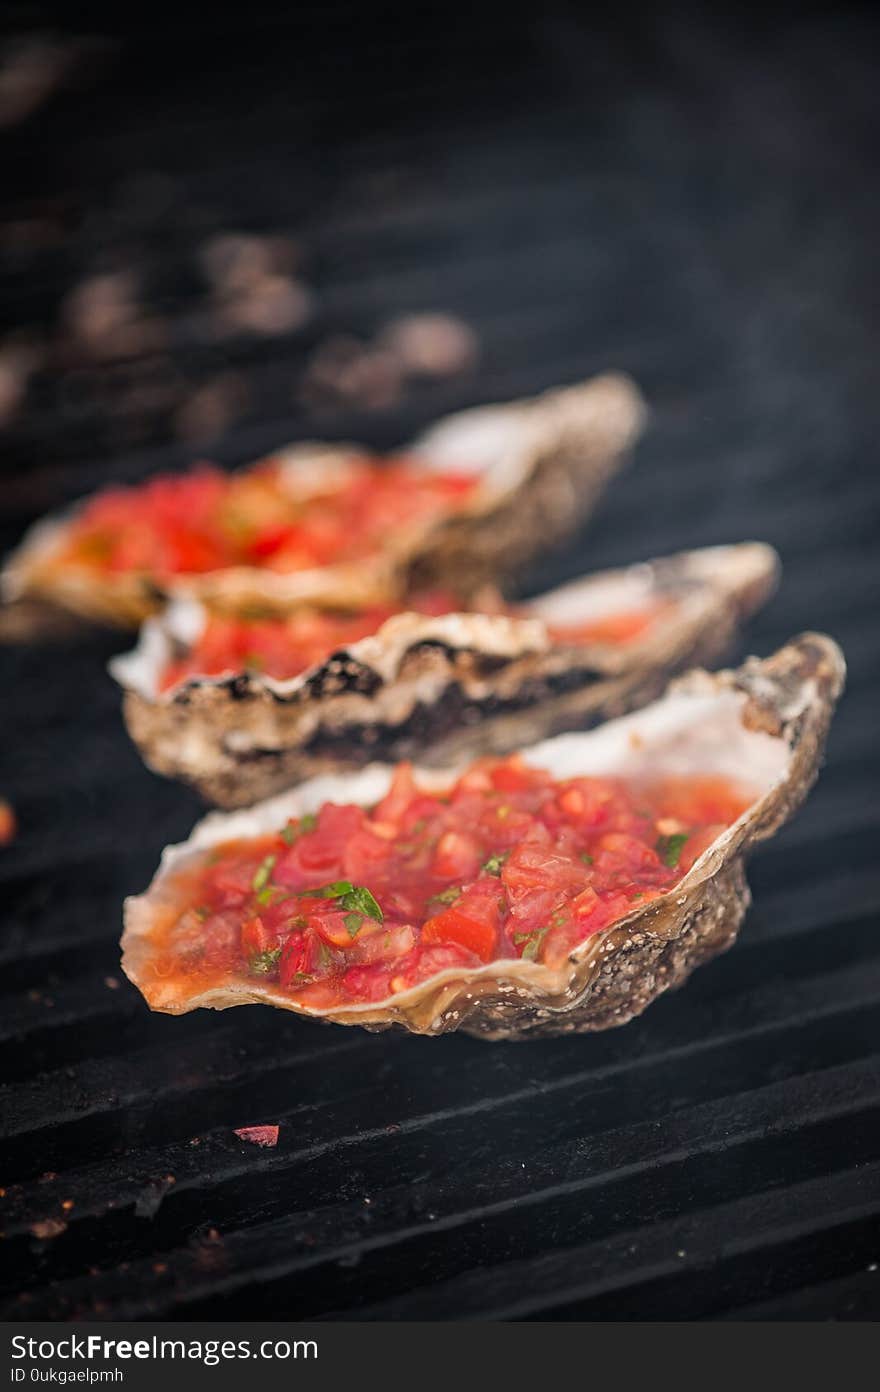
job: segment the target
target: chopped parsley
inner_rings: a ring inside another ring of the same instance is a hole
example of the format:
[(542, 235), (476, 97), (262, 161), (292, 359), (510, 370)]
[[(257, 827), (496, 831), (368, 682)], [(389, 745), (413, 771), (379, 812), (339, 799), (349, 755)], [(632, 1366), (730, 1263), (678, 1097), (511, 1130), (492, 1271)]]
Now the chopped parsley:
[(272, 972), (277, 964), (281, 953), (281, 946), (265, 950), (252, 956), (249, 961), (250, 970), (255, 973), (262, 974), (268, 974)]
[(252, 882), (252, 889), (258, 896), (260, 892), (265, 889), (269, 881), (276, 862), (276, 856), (273, 854), (269, 854), (263, 860), (254, 875)]
[(267, 907), (277, 900), (285, 897), (285, 892), (281, 887), (274, 884), (267, 884), (262, 889), (257, 892), (256, 897), (257, 903), (263, 907)]
[(521, 943), (525, 944), (521, 953), (521, 958), (527, 960), (535, 960), (542, 945), (544, 938), (550, 929), (551, 924), (530, 933), (513, 934), (513, 941), (517, 944)]
[(355, 912), (349, 912), (344, 917), (343, 921), (349, 935), (352, 939), (357, 936), (363, 923), (363, 916)]
[(594, 857), (585, 851), (583, 851), (579, 853), (580, 860), (586, 865), (590, 865), (594, 864)]
[(338, 900), (341, 908), (382, 923), (383, 919), (382, 910), (369, 889), (362, 886), (355, 886), (349, 881), (338, 881), (315, 889), (300, 892), (302, 897), (310, 897)]
[(676, 833), (658, 839), (655, 848), (663, 863), (669, 868), (675, 868), (678, 864), (682, 850), (689, 837), (688, 833)]
[(501, 868), (509, 857), (510, 850), (504, 852), (494, 854), (488, 858), (481, 868), (481, 873), (500, 876)]
[(314, 813), (306, 813), (296, 823), (288, 822), (279, 834), (288, 847), (300, 836), (315, 829), (317, 819)]
[(452, 885), (429, 898), (428, 903), (439, 903), (447, 906), (455, 903), (462, 893), (462, 887)]
[(199, 919), (203, 921), (210, 917), (213, 911), (209, 905), (201, 905), (194, 908), (194, 913)]

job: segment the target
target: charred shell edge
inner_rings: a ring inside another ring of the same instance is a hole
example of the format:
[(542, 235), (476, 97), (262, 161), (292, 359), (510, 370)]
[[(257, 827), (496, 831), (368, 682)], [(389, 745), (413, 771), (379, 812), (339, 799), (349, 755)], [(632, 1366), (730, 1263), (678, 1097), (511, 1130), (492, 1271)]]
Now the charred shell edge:
[[(0, 573), (0, 591), (6, 603), (36, 596), (100, 621), (131, 628), (157, 610), (165, 599), (181, 593), (233, 608), (254, 604), (320, 603), (324, 604), (367, 603), (401, 593), (409, 583), (431, 583), (452, 579), (458, 588), (509, 572), (578, 525), (641, 431), (646, 409), (636, 385), (624, 375), (609, 373), (574, 386), (549, 391), (538, 397), (464, 411), (445, 418), (403, 450), (430, 469), (454, 466), (484, 475), (484, 486), (471, 509), (429, 527), (401, 531), (388, 553), (368, 562), (348, 563), (287, 575), (246, 567), (232, 567), (160, 586), (140, 574), (97, 578), (71, 567), (53, 569), (52, 561), (76, 508), (34, 524)], [(363, 446), (308, 443), (273, 452), (290, 469), (301, 474), (319, 465), (323, 471), (354, 453), (370, 453)]]
[[(175, 652), (197, 640), (206, 612), (192, 601), (176, 601), (165, 614), (145, 624), (137, 648), (110, 663), (110, 671), (123, 687), (126, 723), (147, 764), (157, 772), (189, 782), (211, 802), (226, 807), (245, 805), (320, 772), (415, 756), (441, 766), (483, 749), (498, 752), (634, 708), (658, 695), (670, 673), (719, 656), (738, 625), (769, 595), (779, 573), (776, 552), (759, 542), (693, 551), (575, 581), (524, 605), (526, 619), (465, 613), (432, 618), (412, 613), (394, 616), (370, 637), (336, 651), (330, 658), (287, 682), (244, 673), (193, 680), (157, 696), (158, 674)], [(679, 601), (677, 611), (641, 641), (623, 650), (606, 644), (551, 645), (545, 623), (556, 612), (561, 622), (572, 621), (664, 594)]]
[[(683, 982), (696, 966), (732, 944), (749, 901), (742, 860), (754, 844), (770, 836), (800, 805), (816, 777), (829, 724), (846, 676), (840, 648), (826, 635), (806, 633), (765, 660), (750, 659), (739, 669), (713, 674), (697, 670), (673, 682), (662, 701), (586, 735), (566, 735), (523, 752), (536, 762), (570, 767), (573, 752), (592, 746), (594, 772), (608, 772), (638, 757), (648, 728), (679, 734), (672, 747), (698, 758), (704, 716), (730, 717), (729, 737), (745, 742), (762, 766), (765, 789), (744, 814), (703, 854), (673, 891), (584, 942), (559, 969), (521, 960), (490, 963), (476, 970), (448, 970), (384, 1002), (317, 1012), (296, 1005), (273, 987), (235, 983), (188, 998), (167, 998), (151, 1006), (175, 1014), (198, 1008), (264, 1003), (334, 1022), (378, 1029), (397, 1024), (417, 1033), (436, 1034), (455, 1029), (492, 1039), (598, 1030), (626, 1022), (664, 991)], [(149, 963), (152, 924), (175, 903), (164, 882), (181, 861), (219, 841), (277, 827), (286, 817), (301, 815), (334, 795), (369, 803), (382, 795), (391, 771), (375, 765), (350, 778), (321, 778), (245, 812), (208, 815), (184, 844), (167, 848), (156, 876), (146, 894), (126, 900), (122, 966), (128, 976), (144, 992), (142, 973)], [(732, 772), (743, 771), (733, 739), (722, 746)], [(443, 787), (454, 775), (420, 771), (425, 783)]]

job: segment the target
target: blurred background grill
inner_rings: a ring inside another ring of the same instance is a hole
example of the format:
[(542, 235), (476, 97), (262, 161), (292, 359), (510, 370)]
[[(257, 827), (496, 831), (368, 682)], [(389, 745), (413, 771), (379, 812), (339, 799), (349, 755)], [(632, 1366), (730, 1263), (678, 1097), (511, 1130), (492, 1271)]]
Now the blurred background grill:
[[(760, 537), (778, 546), (786, 569), (780, 594), (748, 633), (746, 648), (765, 653), (803, 627), (828, 628), (846, 647), (851, 676), (821, 781), (806, 811), (752, 863), (753, 907), (737, 948), (622, 1031), (511, 1047), (327, 1029), (262, 1009), (152, 1017), (117, 969), (121, 898), (145, 886), (164, 843), (183, 838), (200, 810), (193, 796), (146, 773), (125, 736), (104, 661), (128, 642), (117, 634), (2, 650), (2, 792), (18, 810), (20, 837), (0, 858), (4, 926), (0, 962), (6, 1314), (36, 1317), (676, 1318), (869, 1317), (880, 1308), (880, 965), (876, 715), (878, 481), (876, 24), (868, 8), (806, 8), (784, 20), (674, 9), (597, 20), (561, 2), (523, 10), (253, 5), (213, 13), (211, 28), (147, 12), (123, 33), (92, 11), (88, 31), (69, 32), (45, 5), (25, 6), (2, 54), (0, 109), (6, 153), (0, 354), (4, 550), (33, 517), (111, 479), (133, 480), (204, 453), (233, 464), (287, 440), (325, 434), (391, 446), (444, 410), (624, 367), (640, 381), (654, 410), (649, 433), (587, 532), (522, 578), (523, 593), (590, 569), (705, 543)], [(446, 360), (420, 371), (390, 321), (442, 312)], [(240, 1144), (232, 1127), (279, 1121), (277, 1151)]]

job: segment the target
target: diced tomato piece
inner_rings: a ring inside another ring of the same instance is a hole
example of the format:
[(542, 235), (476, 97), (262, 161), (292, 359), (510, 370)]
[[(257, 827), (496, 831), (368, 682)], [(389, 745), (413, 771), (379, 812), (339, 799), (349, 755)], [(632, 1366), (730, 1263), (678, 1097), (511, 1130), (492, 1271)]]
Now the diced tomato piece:
[(363, 962), (389, 962), (398, 960), (410, 952), (416, 943), (416, 931), (410, 923), (390, 925), (386, 922), (384, 925), (365, 925), (366, 932), (362, 929), (357, 938), (357, 954)]
[(383, 835), (377, 835), (374, 824), (370, 822), (361, 829), (354, 832), (345, 845), (343, 856), (344, 875), (354, 883), (362, 884), (371, 882), (379, 871), (388, 865), (392, 857), (394, 848), (393, 839)]
[(456, 943), (472, 952), (483, 961), (489, 961), (495, 955), (500, 917), (500, 903), (503, 892), (497, 880), (484, 878), (468, 890), (449, 908), (427, 920), (422, 929), (422, 941), (426, 943)]
[(270, 932), (260, 916), (255, 916), (245, 921), (241, 929), (241, 949), (245, 956), (249, 958), (267, 951), (275, 946), (277, 939), (277, 934)]
[(559, 807), (566, 817), (575, 818), (580, 826), (587, 828), (594, 829), (607, 824), (615, 803), (615, 789), (605, 781), (598, 779), (581, 779), (574, 782), (562, 792), (558, 799)]
[(431, 873), (438, 878), (460, 881), (471, 879), (478, 873), (482, 860), (482, 850), (479, 841), (465, 833), (456, 831), (447, 831), (442, 834), (437, 844), (431, 867)]
[(343, 975), (340, 982), (344, 993), (344, 998), (358, 1002), (379, 1001), (392, 994), (391, 986), (392, 972), (390, 968), (377, 964), (350, 967)]
[(539, 770), (532, 769), (516, 756), (512, 757), (496, 765), (491, 772), (491, 784), (499, 791), (515, 792), (538, 786), (547, 781), (547, 776)]
[(205, 572), (223, 565), (223, 554), (219, 547), (205, 536), (180, 528), (169, 528), (163, 540), (163, 558), (164, 568), (173, 573), (184, 573)]
[(390, 984), (394, 993), (398, 993), (442, 971), (452, 969), (473, 967), (475, 959), (473, 951), (455, 942), (424, 944), (414, 950), (401, 965), (397, 973), (391, 976)]
[(283, 525), (265, 528), (252, 540), (248, 548), (251, 555), (258, 558), (269, 556), (275, 553), (290, 539), (291, 529), (289, 525)]
[(365, 823), (365, 813), (361, 807), (328, 803), (320, 810), (315, 829), (299, 836), (291, 847), (279, 856), (273, 875), (275, 883), (292, 888), (316, 887), (316, 876), (329, 881), (341, 877), (345, 850), (349, 841)]
[(634, 879), (639, 876), (664, 870), (663, 865), (655, 849), (632, 835), (620, 832), (609, 832), (599, 837), (595, 844), (595, 863), (597, 870), (604, 878), (623, 877)]
[(219, 853), (219, 859), (208, 867), (206, 874), (206, 880), (212, 894), (216, 896), (221, 904), (239, 902), (251, 894), (254, 875), (263, 857), (259, 849), (249, 850), (245, 852)]
[(411, 763), (403, 762), (396, 767), (390, 787), (384, 798), (377, 804), (373, 814), (375, 820), (393, 825), (399, 825), (417, 790), (414, 782)]
[(555, 905), (566, 897), (580, 892), (589, 882), (591, 871), (586, 864), (555, 854), (545, 846), (531, 842), (524, 842), (515, 848), (501, 869), (501, 879), (507, 893), (511, 916), (525, 924), (533, 925), (548, 919)]
[(597, 905), (601, 902), (597, 892), (589, 885), (571, 901), (571, 911), (575, 918), (582, 919), (593, 913)]
[(335, 910), (329, 908), (325, 911), (309, 912), (306, 926), (334, 948), (349, 950), (361, 945), (367, 938), (384, 932), (383, 925), (351, 911)]
[(234, 1134), (245, 1141), (263, 1148), (272, 1148), (277, 1145), (280, 1129), (278, 1125), (263, 1125), (259, 1126), (251, 1126), (234, 1129)]
[(299, 984), (296, 978), (311, 975), (312, 943), (303, 930), (295, 930), (288, 938), (282, 948), (279, 964), (279, 983), (285, 988)]

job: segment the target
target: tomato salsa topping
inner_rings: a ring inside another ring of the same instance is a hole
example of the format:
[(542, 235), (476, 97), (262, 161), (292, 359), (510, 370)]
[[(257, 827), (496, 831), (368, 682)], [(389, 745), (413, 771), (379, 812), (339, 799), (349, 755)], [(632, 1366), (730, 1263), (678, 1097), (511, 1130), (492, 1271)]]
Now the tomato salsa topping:
[(559, 780), (515, 757), (479, 760), (443, 791), (419, 786), (408, 763), (397, 767), (387, 795), (374, 807), (329, 803), (268, 835), (222, 843), (176, 874), (173, 891), (179, 907), (154, 941), (153, 972), (195, 991), (262, 980), (307, 1008), (321, 1010), (384, 1000), (446, 969), (471, 969), (496, 960), (525, 959), (558, 968), (577, 945), (640, 906), (668, 892), (752, 800), (746, 790), (716, 776), (639, 779), (582, 776)]
[(463, 606), (451, 592), (436, 590), (411, 599), (404, 605), (372, 606), (353, 612), (340, 612), (300, 609), (282, 618), (245, 619), (210, 613), (197, 640), (182, 656), (167, 663), (159, 676), (159, 690), (166, 691), (191, 678), (219, 675), (223, 673), (257, 672), (278, 680), (289, 679), (322, 660), (338, 649), (375, 633), (386, 620), (403, 610), (430, 615), (440, 615), (460, 610)]
[[(386, 620), (403, 611), (438, 616), (472, 608), (449, 591), (435, 590), (411, 597), (397, 606), (373, 606), (352, 612), (317, 611), (304, 608), (284, 617), (242, 618), (209, 613), (200, 636), (185, 653), (167, 663), (159, 676), (159, 689), (164, 692), (194, 677), (212, 677), (226, 673), (257, 672), (277, 680), (288, 680), (342, 647), (374, 634)], [(547, 627), (551, 640), (561, 643), (605, 643), (624, 646), (643, 636), (671, 609), (671, 602), (646, 600), (642, 609), (615, 612), (577, 624)], [(500, 597), (484, 596), (479, 611), (527, 618), (528, 610), (504, 605)]]
[(269, 461), (232, 476), (206, 465), (179, 476), (158, 476), (136, 487), (109, 487), (86, 502), (71, 526), (62, 561), (102, 572), (145, 572), (159, 576), (210, 571), (233, 566), (261, 567), (285, 573), (361, 558), (385, 549), (389, 534), (402, 527), (430, 522), (464, 506), (478, 486), (478, 479), (461, 473), (431, 473), (398, 458), (382, 464), (366, 458), (352, 458), (342, 471), (328, 469), (324, 487), (311, 484), (307, 492), (290, 481), (281, 462)]

